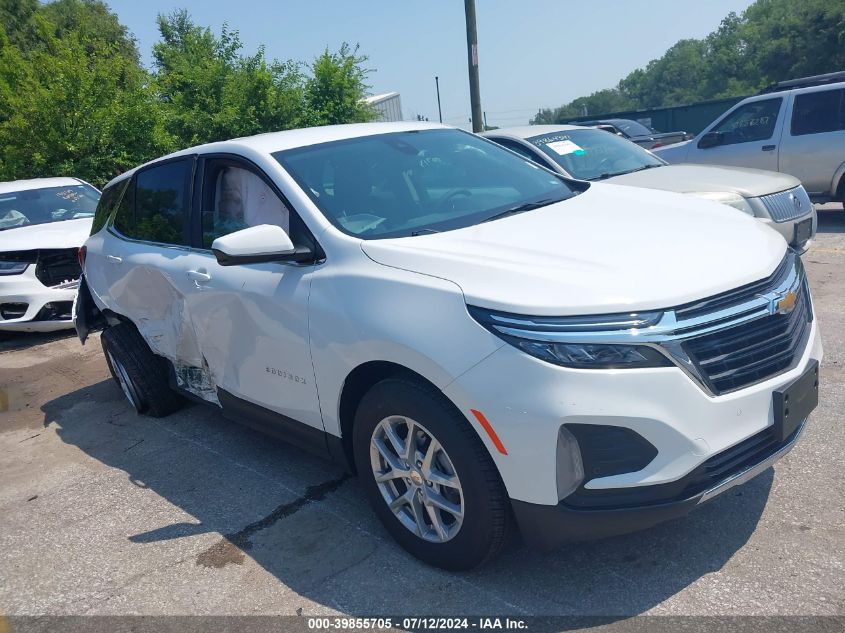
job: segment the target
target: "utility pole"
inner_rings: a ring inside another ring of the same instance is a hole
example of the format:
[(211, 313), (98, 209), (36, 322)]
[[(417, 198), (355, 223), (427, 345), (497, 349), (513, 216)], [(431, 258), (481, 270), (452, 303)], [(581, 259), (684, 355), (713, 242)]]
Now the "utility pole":
[(475, 0), (465, 0), (465, 9), (469, 75), (472, 121), (473, 132), (477, 133), (483, 131), (482, 113), (480, 97), (477, 37)]
[(486, 113), (486, 111), (483, 112), (483, 118), (484, 130), (485, 132), (488, 128)]
[(435, 76), (436, 87), (439, 119), (441, 125), (443, 121), (442, 116), (441, 104), (439, 86), (439, 77)]

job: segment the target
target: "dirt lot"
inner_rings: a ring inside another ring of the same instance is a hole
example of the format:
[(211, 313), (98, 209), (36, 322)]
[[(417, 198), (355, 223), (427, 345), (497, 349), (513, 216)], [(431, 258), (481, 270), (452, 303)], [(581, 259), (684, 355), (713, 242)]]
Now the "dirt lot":
[(547, 556), (531, 553), (516, 542), (493, 564), (470, 574), (450, 574), (423, 566), (396, 547), (370, 512), (356, 479), (346, 479), (331, 465), (223, 419), (213, 408), (194, 405), (162, 421), (136, 416), (109, 378), (97, 337), (82, 348), (72, 336), (14, 336), (0, 345), (0, 614), (446, 614), (845, 614), (845, 426), (845, 214), (832, 207), (820, 213), (820, 233), (814, 248), (805, 255), (825, 343), (821, 403), (798, 447), (773, 469), (708, 504), (686, 518), (634, 535), (567, 547)]

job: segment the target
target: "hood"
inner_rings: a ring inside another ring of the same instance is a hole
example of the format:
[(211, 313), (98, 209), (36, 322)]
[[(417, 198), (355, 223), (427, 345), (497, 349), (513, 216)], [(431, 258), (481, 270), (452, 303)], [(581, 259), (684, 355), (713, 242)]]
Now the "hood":
[(735, 192), (746, 198), (772, 194), (796, 187), (802, 183), (793, 176), (781, 173), (748, 168), (731, 167), (691, 164), (676, 164), (617, 176), (604, 180), (605, 183), (617, 184), (683, 193), (694, 192)]
[(80, 247), (90, 234), (93, 218), (80, 218), (80, 219), (60, 221), (50, 223), (31, 225), (7, 229), (0, 231), (0, 252), (40, 249), (56, 249)]
[(784, 256), (787, 246), (782, 237), (759, 221), (720, 204), (676, 194), (595, 183), (587, 191), (571, 199), (547, 207), (453, 231), (414, 237), (361, 241), (365, 254), (380, 264), (454, 281), (460, 286), (469, 304), (515, 313), (547, 316), (609, 313), (666, 308), (714, 295), (769, 276)]

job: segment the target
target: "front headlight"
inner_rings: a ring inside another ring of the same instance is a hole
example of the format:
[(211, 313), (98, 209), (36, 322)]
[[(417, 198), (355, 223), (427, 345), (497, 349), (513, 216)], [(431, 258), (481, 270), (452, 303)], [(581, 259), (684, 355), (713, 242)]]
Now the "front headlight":
[(497, 312), (469, 305), (470, 315), (484, 327), (510, 344), (534, 357), (560, 366), (583, 369), (611, 369), (661, 367), (672, 366), (671, 361), (657, 349), (646, 345), (628, 344), (590, 343), (574, 340), (590, 333), (630, 331), (634, 334), (657, 324), (662, 316), (661, 312), (617, 314), (582, 317), (529, 317)]
[(29, 262), (11, 261), (0, 261), (0, 275), (11, 275), (22, 274), (26, 270), (29, 265)]
[(745, 198), (739, 194), (732, 192), (691, 192), (687, 195), (692, 195), (700, 198), (709, 200), (730, 206), (754, 217), (754, 212), (751, 206)]

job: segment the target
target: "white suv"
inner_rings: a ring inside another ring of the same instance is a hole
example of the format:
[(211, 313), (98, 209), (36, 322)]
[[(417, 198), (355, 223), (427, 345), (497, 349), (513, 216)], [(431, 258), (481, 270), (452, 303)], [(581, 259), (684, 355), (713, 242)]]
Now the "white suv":
[(496, 554), (515, 521), (527, 541), (543, 546), (635, 530), (678, 515), (764, 470), (793, 446), (816, 402), (821, 342), (801, 261), (775, 231), (723, 205), (670, 193), (568, 180), (475, 135), (427, 123), (383, 123), (287, 131), (195, 147), (140, 167), (111, 182), (105, 189), (92, 235), (83, 249), (84, 275), (74, 314), (82, 341), (93, 327), (106, 327), (101, 339), (110, 370), (133, 407), (156, 417), (172, 412), (185, 397), (219, 406), (224, 414), (346, 463), (358, 473), (379, 517), (401, 546), (428, 563), (451, 569), (469, 569)]

